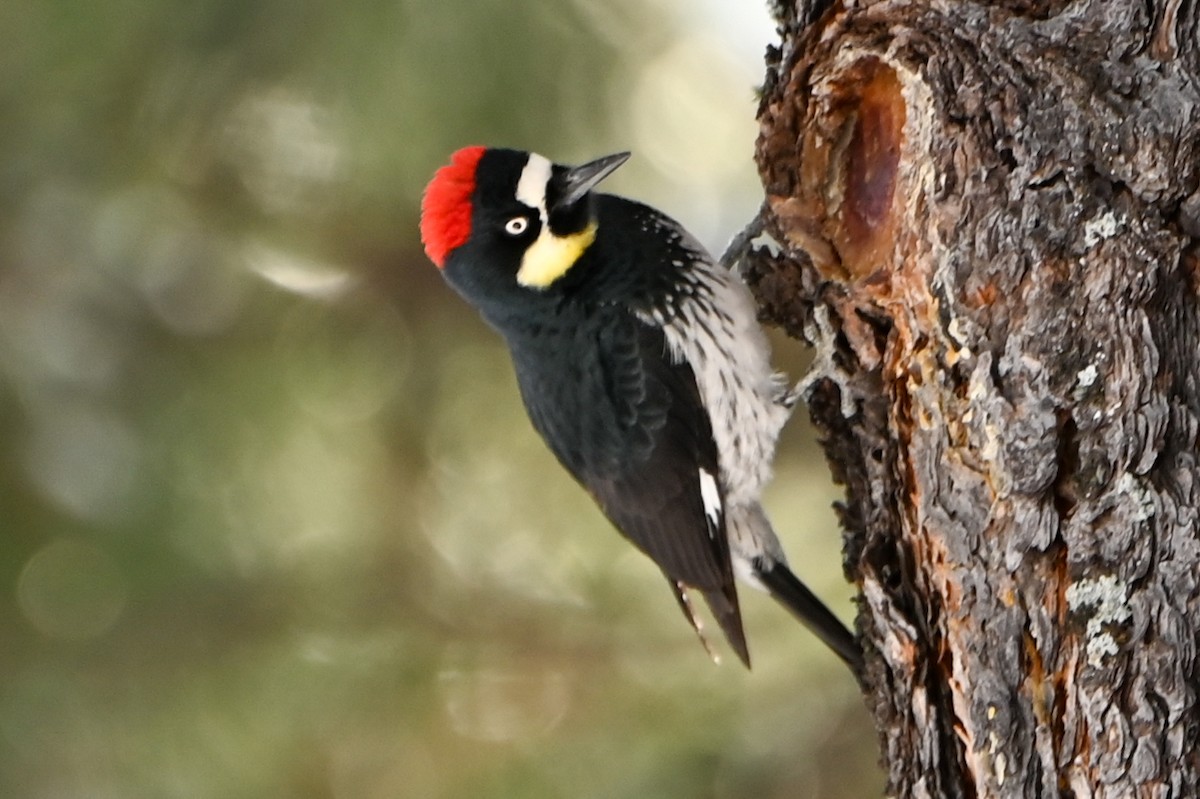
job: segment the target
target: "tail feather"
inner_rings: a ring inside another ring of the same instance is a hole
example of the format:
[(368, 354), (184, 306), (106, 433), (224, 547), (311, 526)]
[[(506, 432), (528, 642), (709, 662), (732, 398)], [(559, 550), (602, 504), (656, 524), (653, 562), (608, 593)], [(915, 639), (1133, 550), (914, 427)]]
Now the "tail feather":
[(725, 590), (707, 590), (702, 592), (707, 604), (721, 628), (728, 642), (748, 670), (750, 666), (750, 658), (741, 617), (735, 585), (731, 582)]
[(755, 576), (775, 599), (783, 605), (857, 673), (862, 669), (862, 651), (855, 637), (829, 609), (781, 562), (768, 567), (755, 566)]

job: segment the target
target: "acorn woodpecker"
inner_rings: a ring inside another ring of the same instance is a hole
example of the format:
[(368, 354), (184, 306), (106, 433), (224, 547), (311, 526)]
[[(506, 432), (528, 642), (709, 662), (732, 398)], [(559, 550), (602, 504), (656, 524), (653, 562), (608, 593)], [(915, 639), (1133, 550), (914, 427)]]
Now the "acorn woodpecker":
[(740, 660), (750, 666), (734, 577), (772, 594), (855, 670), (862, 656), (854, 636), (793, 574), (759, 499), (771, 475), (776, 439), (795, 401), (769, 363), (769, 348), (748, 289), (735, 273), (716, 264), (702, 246), (675, 221), (643, 204), (592, 190), (630, 157), (624, 152), (573, 167), (562, 166), (532, 152), (469, 146), (456, 152), (428, 185), (422, 201), (421, 232), (426, 251), (448, 282), (506, 341), (529, 420), (564, 467), (585, 487), (612, 523), (662, 569), (683, 612), (707, 647), (687, 589), (701, 593)]

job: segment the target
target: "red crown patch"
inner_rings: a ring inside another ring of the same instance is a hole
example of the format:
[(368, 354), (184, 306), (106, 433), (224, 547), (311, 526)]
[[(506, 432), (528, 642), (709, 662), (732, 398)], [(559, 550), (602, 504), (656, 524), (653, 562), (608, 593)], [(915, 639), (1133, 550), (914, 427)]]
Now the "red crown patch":
[(441, 269), (449, 253), (466, 242), (470, 235), (471, 219), (471, 195), (474, 191), (476, 168), (486, 148), (479, 146), (470, 146), (458, 150), (451, 156), (451, 163), (439, 169), (426, 188), (422, 200), (420, 228), (426, 254)]

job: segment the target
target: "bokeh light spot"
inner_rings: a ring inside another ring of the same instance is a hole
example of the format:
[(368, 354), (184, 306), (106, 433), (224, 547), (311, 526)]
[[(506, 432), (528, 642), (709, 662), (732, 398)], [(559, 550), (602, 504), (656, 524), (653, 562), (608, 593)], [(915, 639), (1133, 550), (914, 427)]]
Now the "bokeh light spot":
[(516, 740), (545, 734), (557, 726), (566, 714), (569, 703), (569, 690), (564, 676), (558, 672), (509, 671), (496, 669), (456, 670), (442, 671), (440, 682), (443, 701), (453, 729), (462, 736), (493, 742)]
[(121, 279), (129, 283), (160, 321), (172, 330), (185, 335), (213, 335), (226, 329), (241, 312), (250, 283), (226, 238), (205, 227), (196, 207), (180, 194), (164, 187), (149, 184), (130, 186), (105, 199), (96, 212), (92, 230), (98, 260)]
[(20, 608), (27, 621), (41, 633), (51, 638), (69, 640), (83, 640), (101, 636), (115, 624), (126, 605), (128, 591), (126, 578), (112, 559), (100, 548), (83, 540), (63, 538), (49, 544), (34, 554), (23, 567), (17, 582), (17, 597)]
[(222, 141), (229, 158), (236, 164), (247, 187), (266, 210), (276, 213), (303, 213), (322, 209), (328, 199), (327, 189), (342, 176), (345, 158), (337, 119), (331, 110), (296, 92), (279, 87), (248, 95), (233, 110)]
[(300, 295), (315, 298), (333, 298), (343, 293), (357, 282), (352, 275), (339, 267), (296, 255), (261, 243), (253, 242), (244, 247), (243, 257), (247, 266), (251, 271), (275, 286)]
[(142, 453), (141, 443), (129, 425), (109, 410), (80, 402), (53, 402), (38, 408), (25, 460), (25, 466), (30, 479), (46, 496), (77, 517), (90, 520), (106, 520), (119, 517), (128, 510), (136, 487)]

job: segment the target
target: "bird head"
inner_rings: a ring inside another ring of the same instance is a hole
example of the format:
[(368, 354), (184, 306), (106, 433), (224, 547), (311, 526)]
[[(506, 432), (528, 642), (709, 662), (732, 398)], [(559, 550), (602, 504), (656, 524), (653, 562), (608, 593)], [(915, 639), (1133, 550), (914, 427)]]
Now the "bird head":
[(556, 164), (536, 153), (478, 146), (462, 148), (453, 154), (450, 164), (439, 169), (426, 189), (422, 204), (421, 233), (427, 255), (459, 290), (469, 295), (472, 287), (495, 290), (505, 288), (537, 292), (545, 290), (566, 274), (594, 242), (597, 228), (591, 196), (592, 189), (628, 159), (629, 153), (617, 153), (574, 168)]

